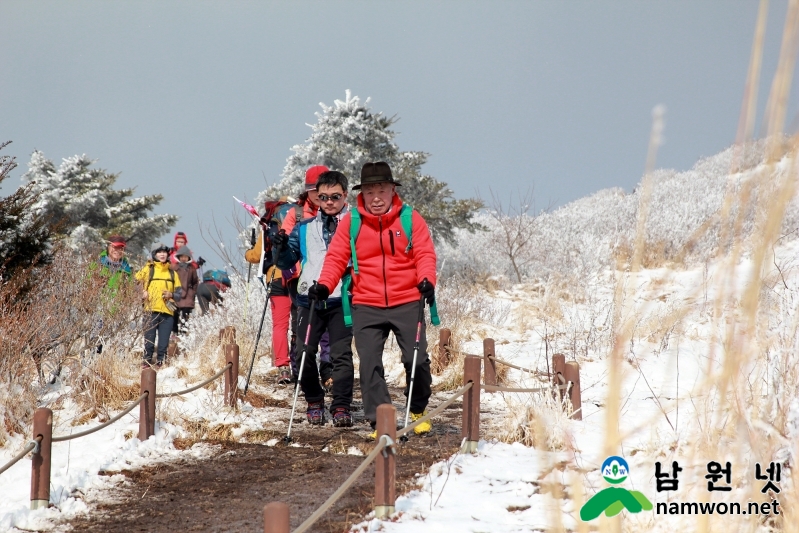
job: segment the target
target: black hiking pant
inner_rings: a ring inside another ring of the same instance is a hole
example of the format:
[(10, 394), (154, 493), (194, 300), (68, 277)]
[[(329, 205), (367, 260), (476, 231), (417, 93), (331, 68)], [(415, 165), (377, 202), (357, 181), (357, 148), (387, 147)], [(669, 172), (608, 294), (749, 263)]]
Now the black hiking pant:
[[(305, 332), (298, 333), (298, 306), (296, 302), (297, 298), (297, 291), (298, 279), (294, 278), (288, 282), (288, 293), (291, 298), (291, 334), (289, 346), (289, 355), (292, 374), (296, 380), (298, 373), (299, 357), (302, 350), (297, 348), (297, 337), (301, 335), (304, 337)], [(333, 367), (330, 356), (330, 342), (329, 335), (326, 331), (319, 340), (320, 354), (319, 372), (321, 375), (321, 381), (326, 382), (328, 378), (333, 377)]]
[(167, 313), (151, 312), (148, 317), (146, 314), (144, 318), (145, 325), (144, 336), (145, 340), (144, 361), (153, 364), (152, 357), (155, 349), (156, 337), (156, 333), (158, 338), (157, 351), (157, 362), (163, 363), (166, 358), (166, 354), (173, 325), (173, 316)]
[[(350, 408), (353, 394), (354, 373), (352, 343), (352, 329), (344, 325), (343, 309), (339, 306), (334, 308), (320, 309), (315, 310), (310, 332), (310, 336), (300, 385), (307, 402), (323, 402), (325, 393), (320, 383), (320, 376), (316, 362), (316, 355), (321, 337), (325, 332), (329, 332), (330, 354), (332, 369), (333, 386), (332, 390), (333, 400), (330, 406), (331, 411), (337, 407)], [(299, 364), (305, 344), (305, 336), (307, 331), (310, 308), (298, 306), (297, 355)]]
[[(353, 333), (360, 361), (360, 384), (363, 400), (365, 416), (373, 425), (376, 421), (376, 410), (378, 405), (392, 402), (385, 379), (383, 361), (384, 346), (390, 330), (393, 332), (401, 351), (401, 358), (406, 374), (406, 384), (404, 393), (407, 399), (410, 384), (416, 333), (419, 314), (419, 302), (412, 302), (394, 307), (384, 308), (362, 305), (352, 305)], [(411, 413), (423, 413), (427, 406), (431, 392), (432, 379), (426, 341), (425, 327), (422, 323), (414, 382), (413, 395), (410, 402)]]

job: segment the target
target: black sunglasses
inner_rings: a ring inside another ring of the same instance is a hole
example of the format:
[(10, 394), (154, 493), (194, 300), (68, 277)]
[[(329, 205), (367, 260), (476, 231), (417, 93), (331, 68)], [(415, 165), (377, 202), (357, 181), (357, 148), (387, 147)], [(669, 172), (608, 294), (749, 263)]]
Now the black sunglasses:
[(327, 202), (328, 200), (337, 201), (341, 199), (343, 195), (339, 193), (335, 193), (335, 194), (328, 196), (329, 195), (320, 194), (318, 195), (318, 199), (322, 202)]

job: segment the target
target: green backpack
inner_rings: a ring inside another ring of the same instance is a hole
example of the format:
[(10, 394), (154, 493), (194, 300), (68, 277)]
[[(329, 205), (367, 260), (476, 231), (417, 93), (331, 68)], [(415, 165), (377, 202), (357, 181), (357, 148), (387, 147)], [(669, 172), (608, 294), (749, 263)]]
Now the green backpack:
[[(356, 208), (350, 211), (351, 218), (350, 229), (350, 239), (352, 267), (352, 272), (354, 276), (359, 274), (356, 250), (356, 241), (362, 225), (362, 220), (360, 214)], [(399, 216), (403, 231), (408, 241), (408, 245), (405, 251), (406, 255), (412, 248), (412, 221), (413, 207), (403, 204)], [(350, 304), (348, 295), (352, 280), (352, 276), (348, 275), (344, 277), (342, 285), (342, 304), (344, 315), (345, 326), (352, 327), (352, 322)], [(440, 320), (437, 311), (435, 300), (430, 306), (431, 323), (436, 326), (440, 325)]]

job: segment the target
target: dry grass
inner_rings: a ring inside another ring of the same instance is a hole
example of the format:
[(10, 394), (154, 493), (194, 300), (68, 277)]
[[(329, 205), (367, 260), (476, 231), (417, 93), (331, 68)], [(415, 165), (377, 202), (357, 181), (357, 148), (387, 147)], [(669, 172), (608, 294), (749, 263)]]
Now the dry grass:
[(505, 396), (507, 416), (503, 418), (498, 417), (492, 418), (485, 432), (485, 438), (508, 443), (517, 442), (546, 451), (557, 451), (571, 448), (571, 438), (568, 432), (568, 422), (571, 407), (568, 401), (564, 402), (559, 401), (556, 394), (548, 393), (532, 393), (523, 395), (517, 394)]
[[(24, 296), (20, 293), (14, 279), (0, 286), (0, 418), (0, 444), (11, 433), (26, 433), (34, 410), (48, 390), (48, 381), (56, 381), (68, 386), (73, 400), (83, 409), (103, 413), (130, 398), (130, 374), (124, 354), (129, 354), (140, 333), (139, 328), (130, 326), (140, 323), (141, 305), (134, 283), (124, 284), (114, 293), (108, 290), (105, 279), (91, 268), (94, 256), (89, 259), (77, 256), (67, 249), (57, 248), (52, 264), (39, 268), (36, 287)], [(96, 348), (102, 338), (104, 342), (104, 353), (96, 354)]]

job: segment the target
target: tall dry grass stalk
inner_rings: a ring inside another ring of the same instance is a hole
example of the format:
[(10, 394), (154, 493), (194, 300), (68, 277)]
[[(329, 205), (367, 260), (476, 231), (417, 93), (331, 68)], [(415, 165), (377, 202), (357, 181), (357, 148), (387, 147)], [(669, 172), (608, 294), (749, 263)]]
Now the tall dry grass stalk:
[[(719, 215), (723, 238), (718, 250), (725, 265), (717, 279), (708, 362), (702, 381), (689, 395), (700, 404), (695, 420), (687, 422), (688, 431), (677, 434), (676, 453), (681, 463), (696, 466), (712, 460), (731, 460), (734, 466), (734, 486), (743, 488), (754, 502), (765, 498), (754, 484), (754, 462), (767, 463), (794, 456), (797, 447), (791, 442), (791, 400), (797, 397), (799, 386), (795, 371), (784, 374), (786, 363), (797, 348), (797, 314), (785, 311), (786, 299), (774, 303), (770, 297), (767, 272), (773, 248), (778, 241), (786, 211), (796, 194), (798, 138), (789, 138), (787, 154), (782, 132), (799, 35), (799, 2), (792, 0), (788, 7), (778, 68), (772, 84), (766, 118), (769, 136), (766, 163), (736, 191), (731, 187)], [(619, 431), (623, 358), (634, 332), (636, 316), (647, 312), (647, 308), (635, 308), (630, 287), (634, 287), (646, 246), (644, 233), (647, 213), (644, 190), (638, 221), (638, 232), (632, 259), (621, 258), (619, 266), (627, 270), (619, 276), (614, 296), (613, 342), (608, 362), (608, 389), (605, 425), (605, 455), (620, 454), (624, 441), (636, 433), (640, 427)], [(762, 526), (787, 531), (798, 531), (796, 478), (791, 474), (779, 499), (784, 508), (782, 515), (762, 523), (757, 516), (740, 517), (733, 526), (726, 516), (684, 517), (683, 525), (700, 532), (715, 530), (755, 531)], [(738, 134), (738, 144), (744, 146), (753, 130), (757, 86), (759, 82), (767, 2), (763, 0), (760, 7)], [(641, 530), (638, 521), (625, 522), (621, 515), (600, 521), (600, 530), (611, 532)], [(774, 313), (780, 311), (781, 305), (790, 324), (777, 340), (771, 333)], [(742, 229), (748, 213), (754, 213), (755, 228), (748, 239)], [(656, 117), (646, 171), (651, 171), (652, 147), (660, 129)], [(782, 386), (774, 386), (773, 364), (783, 371), (777, 378)], [(740, 264), (745, 258), (751, 266), (747, 274), (741, 274)], [(675, 314), (685, 316), (693, 311), (675, 308)], [(782, 350), (782, 359), (771, 357), (775, 350)], [(699, 491), (695, 499), (713, 497)], [(794, 289), (785, 283), (786, 292), (795, 295)], [(731, 172), (739, 170), (735, 160)], [(653, 420), (641, 421), (643, 427)]]

